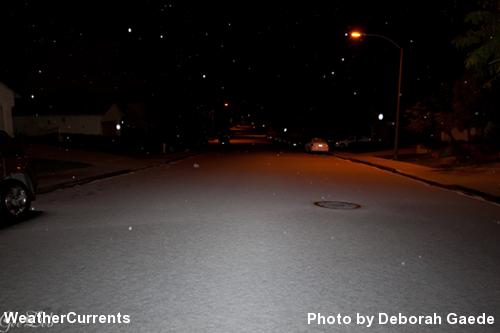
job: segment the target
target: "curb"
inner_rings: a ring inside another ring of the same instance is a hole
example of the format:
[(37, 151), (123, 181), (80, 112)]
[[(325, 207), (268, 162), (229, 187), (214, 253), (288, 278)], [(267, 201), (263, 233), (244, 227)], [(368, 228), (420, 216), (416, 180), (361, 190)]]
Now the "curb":
[(460, 193), (467, 196), (474, 198), (478, 198), (488, 202), (496, 204), (500, 204), (500, 197), (492, 194), (487, 193), (474, 189), (459, 185), (448, 184), (444, 184), (431, 180), (419, 177), (411, 174), (405, 173), (394, 168), (385, 166), (362, 160), (354, 158), (342, 156), (334, 153), (333, 156), (346, 160), (348, 160), (357, 163), (366, 165), (403, 176), (408, 178), (422, 182), (427, 184), (433, 186), (441, 188)]
[(36, 194), (45, 194), (59, 189), (63, 189), (85, 184), (95, 181), (113, 177), (147, 169), (152, 168), (182, 160), (200, 154), (198, 153), (187, 153), (189, 154), (174, 157), (171, 159), (158, 163), (151, 165), (146, 166), (132, 169), (124, 169), (85, 178), (72, 181), (65, 182), (58, 184), (48, 186), (37, 189)]

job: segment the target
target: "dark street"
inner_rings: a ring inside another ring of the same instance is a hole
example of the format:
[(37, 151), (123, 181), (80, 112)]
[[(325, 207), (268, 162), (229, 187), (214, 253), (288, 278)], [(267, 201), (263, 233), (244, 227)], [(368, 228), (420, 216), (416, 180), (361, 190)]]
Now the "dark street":
[[(307, 325), (308, 313), (355, 315), (384, 312), (390, 315), (405, 314), (483, 314), (499, 317), (500, 297), (498, 286), (500, 247), (500, 207), (331, 156), (279, 151), (263, 145), (233, 145), (230, 150), (215, 150), (174, 163), (39, 196), (35, 208), (43, 213), (33, 219), (0, 231), (1, 303), (4, 309), (21, 309), (59, 313), (120, 313), (130, 315), (130, 325), (72, 326), (71, 331), (218, 332), (360, 332), (362, 328), (356, 325)], [(460, 325), (432, 326), (372, 325), (370, 332), (499, 332), (496, 323), (487, 327)], [(315, 201), (338, 201), (360, 204), (358, 209), (329, 209), (316, 206)], [(68, 326), (54, 325), (53, 331), (68, 331)]]
[(133, 0), (129, 1), (22, 1), (0, 1), (0, 318), (0, 333), (33, 332), (304, 333), (309, 332), (500, 333), (500, 0), (310, 2)]

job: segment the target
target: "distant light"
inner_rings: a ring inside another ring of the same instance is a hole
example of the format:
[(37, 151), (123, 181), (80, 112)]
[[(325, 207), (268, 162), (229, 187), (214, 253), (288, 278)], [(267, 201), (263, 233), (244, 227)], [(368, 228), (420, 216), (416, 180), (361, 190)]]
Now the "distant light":
[(121, 130), (121, 125), (120, 124), (116, 124), (116, 130), (119, 131)]
[(224, 108), (225, 106), (227, 108), (229, 105), (229, 103), (225, 102), (224, 104)]
[(283, 132), (287, 132), (287, 128), (285, 128), (284, 127)]
[(344, 62), (345, 60), (344, 56), (343, 58), (342, 56), (341, 61)]
[(132, 32), (132, 28), (129, 27), (127, 31), (129, 32), (127, 33), (131, 33)]
[(202, 77), (204, 80), (206, 78), (206, 74), (203, 74)]
[(160, 37), (160, 39), (163, 39), (164, 37), (165, 36), (161, 34)]
[(31, 99), (34, 99), (35, 97), (32, 93), (30, 96)]
[(380, 120), (383, 120), (384, 118), (384, 116), (381, 112), (378, 116), (379, 121)]
[(362, 33), (358, 31), (353, 31), (350, 33), (350, 37), (353, 39), (358, 39), (362, 37)]

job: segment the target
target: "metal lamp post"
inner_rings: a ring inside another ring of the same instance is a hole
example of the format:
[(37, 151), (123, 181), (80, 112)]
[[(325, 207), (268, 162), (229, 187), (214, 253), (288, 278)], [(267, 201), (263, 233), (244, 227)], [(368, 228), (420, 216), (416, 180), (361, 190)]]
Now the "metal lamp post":
[(396, 112), (395, 129), (395, 133), (394, 146), (393, 157), (396, 161), (398, 158), (399, 148), (400, 114), (401, 87), (402, 83), (403, 59), (403, 48), (393, 40), (383, 35), (375, 34), (371, 34), (363, 33), (358, 31), (354, 31), (349, 34), (352, 39), (359, 39), (364, 36), (369, 37), (381, 38), (389, 42), (393, 45), (398, 48), (400, 52), (399, 63), (398, 81), (397, 96)]

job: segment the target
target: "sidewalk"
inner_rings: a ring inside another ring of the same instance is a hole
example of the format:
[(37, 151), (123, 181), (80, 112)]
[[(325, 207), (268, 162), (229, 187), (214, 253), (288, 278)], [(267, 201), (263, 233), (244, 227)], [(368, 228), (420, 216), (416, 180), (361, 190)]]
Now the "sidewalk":
[(364, 164), (395, 173), (436, 186), (460, 192), (468, 195), (482, 198), (482, 199), (500, 204), (500, 163), (493, 163), (477, 166), (464, 166), (452, 168), (443, 168), (431, 167), (419, 164), (392, 160), (379, 157), (384, 153), (358, 153), (336, 152), (334, 155), (341, 158)]
[(44, 145), (31, 145), (25, 148), (28, 154), (38, 165), (43, 164), (43, 168), (37, 175), (38, 186), (37, 193), (46, 193), (58, 189), (86, 183), (95, 180), (127, 173), (159, 165), (188, 157), (195, 153), (189, 151), (160, 155), (135, 157), (131, 156), (116, 155), (107, 153), (63, 148)]

